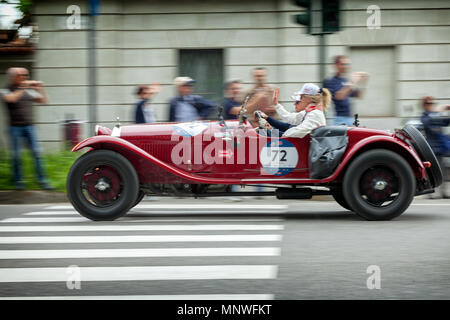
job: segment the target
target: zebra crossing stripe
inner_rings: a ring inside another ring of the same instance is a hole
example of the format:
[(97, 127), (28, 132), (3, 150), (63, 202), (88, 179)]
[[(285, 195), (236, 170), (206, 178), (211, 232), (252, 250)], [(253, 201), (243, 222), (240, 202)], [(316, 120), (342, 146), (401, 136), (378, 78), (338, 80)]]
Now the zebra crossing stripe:
[[(123, 222), (131, 223), (154, 222), (219, 222), (280, 222), (284, 220), (279, 219), (146, 219), (143, 217), (126, 217), (112, 223)], [(8, 218), (0, 221), (0, 223), (56, 223), (79, 222), (91, 222), (91, 220), (81, 216), (76, 217), (30, 217)]]
[(0, 259), (52, 259), (85, 258), (117, 258), (172, 257), (212, 257), (251, 256), (280, 256), (280, 249), (272, 247), (245, 247), (223, 248), (210, 248), (154, 248), (132, 249), (128, 248), (124, 249), (85, 249), (63, 250), (56, 249), (46, 250), (0, 250)]
[[(236, 209), (240, 210), (251, 209), (274, 210), (287, 210), (289, 206), (285, 205), (277, 205), (239, 204), (139, 204), (133, 208), (138, 209), (187, 209), (185, 210), (194, 209), (203, 209), (207, 210), (216, 209)], [(66, 209), (74, 210), (73, 206), (69, 205), (55, 205), (53, 206), (46, 207), (46, 209), (53, 210), (68, 210)]]
[(0, 300), (274, 300), (274, 294), (194, 294), (192, 295), (127, 295), (105, 296), (33, 296), (11, 297), (0, 297)]
[(56, 232), (85, 231), (201, 231), (212, 230), (216, 231), (233, 230), (284, 230), (284, 225), (252, 224), (185, 224), (179, 225), (175, 224), (167, 225), (135, 225), (137, 224), (129, 225), (93, 225), (97, 223), (93, 223), (88, 225), (67, 225), (22, 226), (0, 226), (0, 232)]
[(282, 235), (272, 234), (250, 235), (222, 235), (148, 235), (126, 236), (53, 236), (7, 237), (0, 237), (0, 244), (31, 244), (38, 243), (42, 244), (49, 243), (55, 244), (56, 243), (132, 243), (167, 242), (256, 242), (260, 241), (267, 242), (282, 241)]
[[(223, 280), (246, 279), (275, 279), (279, 268), (275, 265), (201, 265), (199, 266), (160, 266), (106, 267), (80, 267), (80, 281), (142, 281), (165, 280)], [(39, 282), (67, 282), (70, 276), (70, 273), (67, 268), (1, 268), (0, 277), (0, 283)]]
[[(126, 217), (137, 214), (142, 215), (142, 214), (155, 215), (166, 215), (170, 216), (175, 215), (187, 215), (185, 214), (194, 215), (192, 214), (199, 215), (224, 214), (231, 215), (241, 215), (246, 214), (250, 215), (265, 214), (271, 214), (276, 215), (287, 212), (285, 211), (279, 211), (277, 212), (269, 210), (255, 209), (251, 210), (247, 209), (237, 211), (236, 209), (209, 210), (205, 210), (193, 209), (184, 210), (178, 209), (180, 210), (141, 210), (135, 211), (131, 210)], [(42, 215), (51, 216), (81, 216), (77, 211), (52, 211), (48, 211), (40, 211), (25, 213), (24, 216), (38, 216)]]

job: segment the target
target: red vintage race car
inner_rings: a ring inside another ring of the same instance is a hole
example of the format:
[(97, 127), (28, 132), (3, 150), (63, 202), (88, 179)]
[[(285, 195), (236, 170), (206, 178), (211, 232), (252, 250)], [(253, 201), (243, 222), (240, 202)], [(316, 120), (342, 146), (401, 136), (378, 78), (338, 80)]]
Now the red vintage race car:
[[(407, 126), (394, 132), (351, 126), (326, 126), (318, 128), (304, 138), (290, 138), (268, 137), (262, 129), (252, 127), (242, 115), (239, 120), (225, 121), (201, 121), (189, 123), (167, 123), (121, 126), (117, 125), (112, 129), (96, 126), (96, 135), (85, 140), (74, 147), (73, 151), (89, 148), (87, 152), (77, 159), (70, 170), (67, 180), (68, 197), (75, 208), (82, 215), (93, 220), (114, 220), (124, 215), (147, 194), (207, 197), (242, 194), (230, 191), (232, 185), (263, 185), (273, 191), (258, 193), (263, 196), (274, 196), (280, 199), (309, 199), (316, 195), (332, 195), (341, 206), (369, 220), (387, 220), (397, 217), (406, 210), (415, 196), (433, 192), (442, 182), (442, 173), (435, 155), (420, 132), (412, 126)], [(254, 194), (245, 191), (246, 196)]]

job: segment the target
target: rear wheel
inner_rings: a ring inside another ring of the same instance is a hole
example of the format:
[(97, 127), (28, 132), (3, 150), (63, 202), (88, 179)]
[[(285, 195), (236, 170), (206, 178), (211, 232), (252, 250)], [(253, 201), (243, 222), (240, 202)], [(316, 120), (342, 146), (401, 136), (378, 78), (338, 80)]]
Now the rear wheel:
[(387, 150), (377, 149), (363, 153), (354, 160), (347, 169), (343, 182), (343, 195), (349, 206), (360, 216), (368, 220), (390, 220), (400, 215), (408, 208), (415, 194), (416, 184), (414, 175), (407, 161), (397, 154)]
[(115, 152), (107, 150), (95, 150), (87, 153), (81, 157), (74, 163), (69, 172), (67, 179), (66, 187), (69, 200), (77, 211), (82, 215), (92, 220), (100, 221), (103, 220), (114, 220), (126, 214), (129, 209), (135, 204), (139, 190), (139, 183), (137, 175), (133, 167), (129, 161), (121, 155)]
[(350, 211), (353, 211), (346, 200), (345, 199), (343, 194), (342, 187), (338, 188), (332, 188), (331, 191), (332, 196), (336, 202), (344, 208)]

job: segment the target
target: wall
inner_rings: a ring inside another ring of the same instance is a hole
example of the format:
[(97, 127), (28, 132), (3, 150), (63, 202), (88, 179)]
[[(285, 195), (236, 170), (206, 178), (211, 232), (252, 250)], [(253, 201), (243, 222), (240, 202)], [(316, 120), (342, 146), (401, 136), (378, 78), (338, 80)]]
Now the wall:
[[(177, 48), (224, 48), (225, 80), (240, 79), (249, 87), (251, 80), (251, 68), (264, 65), (268, 70), (270, 83), (281, 88), (281, 101), (290, 107), (289, 96), (305, 82), (319, 82), (317, 37), (306, 35), (303, 28), (292, 22), (292, 16), (299, 9), (286, 0), (240, 0), (222, 1), (202, 0), (172, 1), (102, 0), (101, 15), (97, 20), (98, 38), (98, 122), (111, 127), (117, 116), (123, 121), (131, 121), (134, 99), (133, 90), (138, 83), (162, 82), (162, 91), (153, 102), (159, 120), (167, 119), (167, 101), (174, 93), (172, 82), (177, 75)], [(395, 57), (394, 84), (394, 117), (362, 117), (361, 122), (368, 126), (391, 129), (418, 112), (417, 99), (424, 95), (433, 95), (442, 103), (450, 103), (450, 6), (447, 0), (420, 1), (414, 0), (397, 1), (381, 0), (375, 2), (381, 9), (381, 30), (369, 30), (366, 26), (368, 1), (347, 0), (343, 2), (342, 21), (344, 31), (327, 37), (327, 62), (336, 54), (350, 54), (352, 47), (366, 47), (388, 46), (393, 48)], [(88, 101), (87, 34), (85, 30), (66, 30), (67, 7), (72, 4), (80, 5), (83, 15), (87, 10), (87, 1), (62, 0), (58, 1), (41, 0), (35, 5), (40, 30), (40, 41), (34, 64), (34, 74), (48, 85), (50, 104), (36, 107), (39, 136), (47, 150), (59, 148), (62, 135), (58, 122), (64, 119), (66, 114), (73, 114), (77, 119), (88, 120)], [(327, 64), (327, 76), (332, 74), (332, 64)], [(83, 136), (89, 135), (85, 126)]]

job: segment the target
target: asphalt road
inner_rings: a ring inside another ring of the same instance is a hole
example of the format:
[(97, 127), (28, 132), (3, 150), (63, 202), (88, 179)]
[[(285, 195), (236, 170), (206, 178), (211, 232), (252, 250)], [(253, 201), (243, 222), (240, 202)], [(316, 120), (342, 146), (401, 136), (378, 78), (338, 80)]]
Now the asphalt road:
[(124, 218), (113, 222), (92, 222), (78, 215), (69, 204), (57, 204), (17, 206), (0, 206), (0, 298), (40, 298), (190, 299), (450, 299), (450, 200), (416, 200), (404, 214), (392, 221), (376, 222), (365, 221), (329, 201), (287, 201), (246, 199), (241, 202), (210, 198), (206, 199), (161, 199), (157, 201), (144, 201)]

